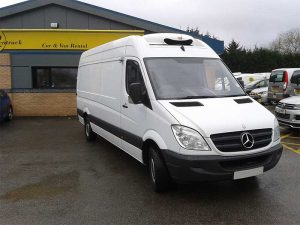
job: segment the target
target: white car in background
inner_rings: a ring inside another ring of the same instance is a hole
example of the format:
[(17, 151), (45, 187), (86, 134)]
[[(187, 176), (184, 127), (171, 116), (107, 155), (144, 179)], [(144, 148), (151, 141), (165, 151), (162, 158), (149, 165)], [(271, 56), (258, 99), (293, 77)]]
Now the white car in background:
[(280, 124), (282, 124), (288, 126), (292, 128), (300, 128), (300, 96), (291, 96), (293, 97), (286, 98), (280, 101), (276, 107), (275, 110), (275, 114)]
[(267, 103), (268, 101), (268, 87), (260, 87), (262, 88), (257, 88), (251, 91), (249, 95), (254, 99), (263, 104)]

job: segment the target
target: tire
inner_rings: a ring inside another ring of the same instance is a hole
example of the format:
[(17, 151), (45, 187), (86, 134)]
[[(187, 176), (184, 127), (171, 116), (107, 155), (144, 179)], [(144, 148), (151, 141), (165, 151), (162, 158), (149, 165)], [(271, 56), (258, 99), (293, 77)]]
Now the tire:
[(4, 119), (7, 121), (11, 121), (13, 118), (13, 110), (11, 105), (9, 108), (9, 111), (7, 117)]
[(164, 162), (156, 149), (152, 147), (150, 147), (149, 156), (149, 171), (153, 189), (156, 192), (163, 192), (168, 190), (170, 186), (171, 180), (166, 166)]
[(84, 123), (84, 131), (87, 141), (92, 142), (96, 140), (97, 134), (91, 130), (93, 129), (92, 128), (90, 122), (88, 118), (85, 118)]

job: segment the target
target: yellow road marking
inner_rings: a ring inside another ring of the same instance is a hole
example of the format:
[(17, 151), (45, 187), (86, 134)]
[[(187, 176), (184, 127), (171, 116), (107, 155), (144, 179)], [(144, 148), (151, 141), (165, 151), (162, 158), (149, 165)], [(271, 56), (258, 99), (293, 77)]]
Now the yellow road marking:
[(300, 146), (300, 144), (299, 143), (295, 143), (285, 142), (281, 142), (282, 144), (286, 144), (291, 145)]
[(298, 154), (300, 154), (300, 150), (299, 152), (300, 148), (299, 150), (296, 150), (284, 144), (282, 144), (285, 148), (294, 152)]
[(283, 139), (289, 137), (289, 136), (291, 133), (287, 134), (286, 134), (282, 136), (281, 135), (281, 139)]
[(300, 137), (287, 136), (289, 137), (287, 138), (298, 139), (300, 140)]

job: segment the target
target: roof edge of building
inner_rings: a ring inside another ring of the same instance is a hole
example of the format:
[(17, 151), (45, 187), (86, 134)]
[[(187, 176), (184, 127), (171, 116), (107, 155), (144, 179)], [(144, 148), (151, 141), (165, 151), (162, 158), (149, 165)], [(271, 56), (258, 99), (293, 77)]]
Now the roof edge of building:
[[(147, 31), (158, 33), (168, 33), (166, 32), (174, 33), (178, 33), (187, 34), (191, 35), (189, 32), (183, 30), (160, 24), (150, 21), (108, 9), (76, 0), (30, 0), (22, 2), (16, 4), (0, 8), (0, 18), (6, 17), (26, 11), (32, 10), (37, 8), (44, 7), (48, 5), (58, 5), (64, 7), (69, 8), (89, 14), (105, 18), (111, 20), (119, 22), (136, 27), (141, 28)], [(217, 53), (220, 54), (224, 51), (224, 41), (203, 36), (197, 35), (193, 35), (196, 38), (202, 39), (209, 43), (214, 43), (213, 45), (217, 46)]]

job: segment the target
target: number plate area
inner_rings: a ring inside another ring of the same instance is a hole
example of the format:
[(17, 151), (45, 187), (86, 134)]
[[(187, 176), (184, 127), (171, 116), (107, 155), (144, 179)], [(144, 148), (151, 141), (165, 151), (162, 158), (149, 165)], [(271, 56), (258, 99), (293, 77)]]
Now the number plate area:
[(286, 109), (276, 108), (276, 110), (275, 111), (282, 114), (286, 114)]
[(234, 180), (241, 179), (245, 178), (259, 175), (263, 174), (264, 168), (265, 167), (259, 167), (257, 168), (251, 169), (238, 171), (234, 172)]

